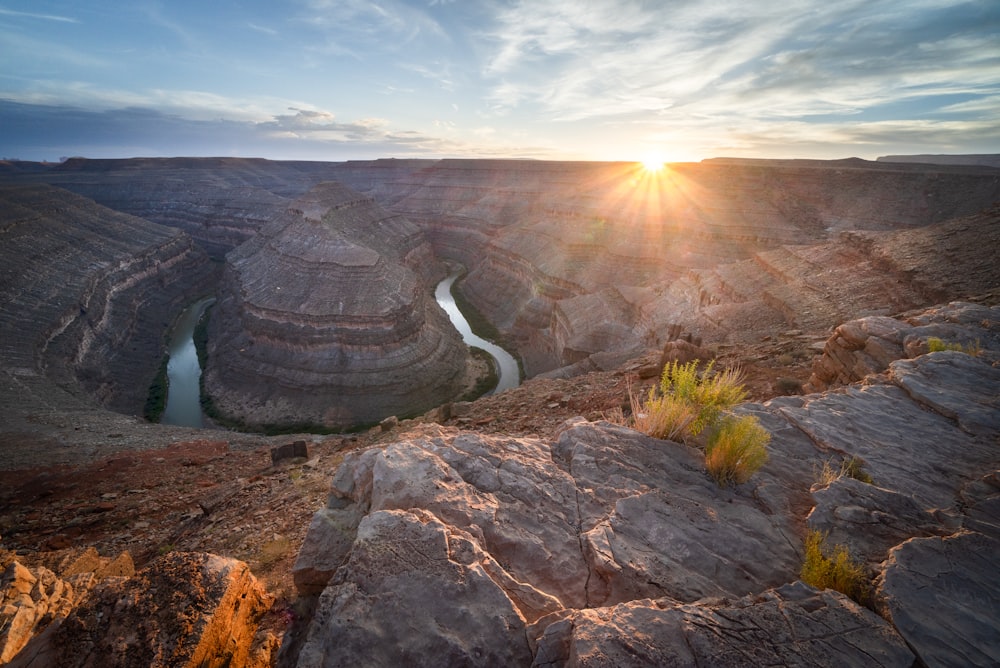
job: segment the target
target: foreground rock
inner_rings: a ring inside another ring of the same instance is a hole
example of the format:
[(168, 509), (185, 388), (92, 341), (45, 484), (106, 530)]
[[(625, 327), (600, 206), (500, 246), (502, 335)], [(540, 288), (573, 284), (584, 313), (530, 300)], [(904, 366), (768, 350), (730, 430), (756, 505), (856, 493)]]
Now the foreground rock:
[(99, 582), (95, 573), (79, 573), (62, 580), (43, 566), (32, 571), (14, 560), (4, 575), (3, 615), (9, 618), (2, 657), (11, 667), (72, 666), (86, 667), (111, 666), (233, 666), (269, 666), (274, 643), (266, 638), (255, 639), (258, 622), (272, 601), (243, 562), (207, 554), (175, 553), (163, 557), (131, 577), (107, 577)]
[(231, 253), (217, 305), (210, 316), (208, 363), (204, 386), (222, 417), (251, 426), (309, 424), (340, 429), (379, 421), (387, 416), (418, 414), (455, 397), (466, 384), (468, 349), (432, 296), (432, 280), (442, 275), (418, 229), (403, 218), (387, 214), (370, 199), (337, 184), (323, 184), (295, 202), (272, 227)]
[[(770, 462), (747, 483), (724, 491), (707, 476), (699, 450), (605, 423), (570, 420), (554, 440), (490, 436), (425, 425), (397, 443), (349, 454), (334, 478), (328, 503), (314, 518), (294, 570), (300, 594), (316, 602), (315, 616), (288, 635), (283, 663), (302, 666), (369, 665), (745, 665), (784, 663), (910, 666), (915, 659), (929, 664), (993, 661), (1000, 613), (992, 603), (967, 609), (966, 592), (978, 591), (977, 600), (1000, 601), (1000, 587), (989, 565), (998, 516), (998, 488), (990, 483), (1000, 462), (995, 404), (1000, 371), (985, 360), (954, 351), (893, 362), (887, 374), (842, 393), (783, 398), (740, 409), (757, 415), (772, 434)], [(838, 594), (797, 584), (807, 523), (845, 545), (881, 582), (881, 602), (896, 627)], [(843, 478), (814, 484), (823, 465), (835, 467), (852, 458), (871, 475), (874, 484)]]

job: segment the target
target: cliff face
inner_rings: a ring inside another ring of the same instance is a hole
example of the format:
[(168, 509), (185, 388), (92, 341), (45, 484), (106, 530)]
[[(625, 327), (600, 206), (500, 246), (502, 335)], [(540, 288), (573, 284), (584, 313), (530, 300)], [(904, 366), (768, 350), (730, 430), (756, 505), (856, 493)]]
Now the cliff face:
[(140, 414), (163, 355), (165, 333), (184, 304), (208, 290), (213, 271), (206, 255), (186, 234), (102, 207), (62, 189), (40, 186), (0, 186), (0, 338), (3, 342), (4, 408), (16, 412), (31, 410), (31, 399), (50, 408), (63, 402), (72, 405), (72, 395), (89, 394), (108, 409), (128, 414)]
[(468, 350), (432, 296), (433, 281), (444, 275), (417, 227), (403, 218), (386, 213), (371, 200), (339, 184), (321, 184), (296, 201), (266, 230), (230, 254), (217, 305), (211, 317), (208, 367), (204, 386), (223, 415), (251, 425), (313, 423), (339, 428), (378, 421), (387, 416), (420, 413), (456, 396), (465, 382)]

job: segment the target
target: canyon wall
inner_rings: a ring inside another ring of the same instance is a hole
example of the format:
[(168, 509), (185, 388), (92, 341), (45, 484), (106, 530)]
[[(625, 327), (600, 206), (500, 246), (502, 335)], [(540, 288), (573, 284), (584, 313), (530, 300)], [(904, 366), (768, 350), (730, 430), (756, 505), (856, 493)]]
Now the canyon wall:
[(205, 387), (217, 410), (226, 418), (251, 425), (316, 423), (331, 428), (345, 428), (378, 421), (388, 416), (420, 413), (459, 396), (467, 380), (469, 351), (433, 297), (433, 283), (445, 275), (418, 228), (403, 217), (385, 212), (370, 199), (340, 184), (326, 183), (314, 188), (291, 204), (268, 228), (229, 254), (217, 304), (211, 315)]
[[(424, 226), (439, 255), (463, 262), (471, 271), (461, 287), (467, 298), (503, 331), (515, 339), (529, 376), (570, 364), (576, 369), (595, 354), (618, 350), (623, 354), (662, 344), (666, 332), (682, 330), (714, 341), (743, 341), (764, 335), (774, 327), (826, 329), (861, 310), (891, 312), (968, 294), (951, 290), (928, 295), (919, 284), (919, 266), (894, 274), (892, 284), (885, 281), (884, 266), (893, 262), (891, 245), (884, 245), (875, 259), (847, 233), (918, 229), (979, 212), (1000, 200), (1000, 169), (879, 164), (854, 159), (841, 161), (779, 161), (711, 160), (696, 164), (675, 164), (654, 175), (631, 163), (549, 163), (447, 160), (398, 176), (392, 208)], [(989, 231), (996, 228), (995, 215), (981, 220)], [(963, 240), (978, 257), (974, 239)]]
[[(462, 262), (470, 271), (458, 288), (517, 348), (528, 376), (546, 372), (565, 374), (609, 364), (661, 344), (674, 333), (683, 332), (710, 342), (739, 343), (762, 337), (773, 328), (826, 331), (854, 315), (893, 313), (943, 300), (972, 296), (962, 285), (940, 290), (920, 274), (940, 259), (924, 253), (919, 267), (887, 245), (877, 249), (859, 236), (922, 229), (989, 210), (1000, 198), (1000, 170), (989, 166), (909, 164), (900, 162), (718, 159), (670, 165), (654, 174), (636, 164), (485, 160), (384, 160), (335, 163), (283, 162), (233, 158), (179, 159), (75, 160), (44, 170), (13, 164), (3, 178), (52, 182), (113, 207), (183, 229), (217, 258), (266, 227), (297, 197), (322, 181), (339, 181), (420, 226), (438, 258)], [(980, 220), (989, 234), (996, 224), (995, 217)]]
[(183, 232), (114, 211), (67, 191), (44, 185), (0, 186), (0, 338), (3, 342), (4, 413), (52, 405), (74, 405), (74, 397), (92, 396), (101, 406), (126, 414), (141, 414), (149, 388), (164, 355), (166, 333), (177, 314), (188, 302), (209, 291), (214, 270), (205, 253)]

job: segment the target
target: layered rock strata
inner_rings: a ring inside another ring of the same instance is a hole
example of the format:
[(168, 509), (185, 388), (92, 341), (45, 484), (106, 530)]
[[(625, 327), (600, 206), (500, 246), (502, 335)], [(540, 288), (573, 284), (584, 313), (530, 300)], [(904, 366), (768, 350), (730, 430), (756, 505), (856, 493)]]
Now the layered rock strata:
[[(902, 310), (968, 295), (953, 279), (940, 286), (923, 272), (941, 275), (942, 257), (894, 251), (889, 231), (931, 226), (984, 209), (1000, 199), (1000, 171), (992, 168), (881, 164), (862, 161), (720, 161), (671, 165), (662, 175), (652, 176), (629, 164), (445, 161), (397, 178), (400, 197), (390, 206), (425, 227), (439, 254), (463, 262), (473, 270), (461, 286), (467, 298), (506, 334), (515, 336), (528, 376), (577, 361), (589, 348), (581, 342), (611, 339), (619, 350), (662, 346), (661, 332), (677, 324), (708, 339), (742, 341), (761, 336), (773, 327), (824, 329), (861, 312)], [(962, 242), (974, 259), (992, 246), (969, 241), (976, 236), (957, 234), (957, 225), (948, 232), (924, 235), (952, 245), (963, 263)], [(987, 226), (987, 234), (996, 235), (997, 214), (964, 225)], [(611, 337), (601, 330), (613, 318), (620, 329)], [(609, 317), (599, 322), (593, 309), (604, 309)], [(989, 283), (997, 286), (996, 266), (991, 267)]]
[[(555, 440), (488, 436), (428, 425), (393, 444), (349, 454), (334, 477), (328, 502), (315, 516), (293, 571), (300, 593), (317, 601), (313, 620), (286, 639), (285, 663), (302, 666), (429, 664), (506, 665), (722, 665), (832, 661), (838, 665), (989, 664), (999, 659), (1000, 589), (993, 564), (1000, 525), (997, 500), (1000, 370), (983, 359), (957, 352), (938, 352), (891, 363), (887, 374), (840, 393), (783, 398), (739, 409), (757, 416), (772, 435), (769, 461), (748, 483), (722, 490), (708, 477), (700, 450), (604, 423), (569, 421)], [(798, 582), (805, 524), (847, 545), (879, 585), (876, 600), (890, 622), (833, 591), (819, 591)], [(836, 467), (849, 458), (862, 465), (873, 483), (843, 478), (813, 483), (824, 463)]]
[[(2, 178), (56, 183), (111, 207), (182, 228), (218, 258), (268, 225), (294, 199), (322, 180), (336, 180), (374, 198), (382, 205), (420, 225), (439, 256), (462, 263), (471, 271), (460, 287), (467, 299), (517, 346), (528, 376), (569, 365), (577, 371), (602, 367), (592, 348), (611, 342), (620, 354), (663, 346), (663, 332), (678, 325), (708, 341), (746, 342), (766, 335), (771, 327), (822, 331), (857, 315), (893, 313), (971, 295), (964, 272), (946, 270), (980, 259), (996, 235), (998, 215), (951, 226), (948, 233), (935, 232), (943, 222), (972, 215), (1000, 201), (1000, 171), (994, 167), (857, 161), (714, 160), (672, 165), (656, 176), (633, 164), (468, 160), (387, 160), (334, 163), (276, 162), (235, 158), (181, 159), (72, 160), (53, 168), (14, 166)], [(978, 277), (996, 287), (995, 261)], [(603, 309), (617, 321), (614, 333), (595, 314)], [(933, 254), (934, 243), (944, 243), (950, 252)], [(981, 232), (989, 238), (969, 244)]]
[(230, 254), (217, 305), (211, 314), (205, 386), (217, 409), (227, 418), (253, 425), (313, 423), (333, 428), (345, 428), (378, 421), (387, 416), (420, 413), (449, 400), (461, 391), (466, 379), (468, 350), (445, 314), (433, 299), (433, 280), (444, 276), (417, 228), (403, 217), (386, 213), (374, 201), (338, 184), (321, 184), (297, 201), (268, 229)]
[(213, 271), (205, 253), (184, 233), (102, 207), (89, 200), (60, 189), (41, 186), (0, 186), (0, 335), (3, 367), (2, 400), (5, 417), (62, 406), (93, 409), (95, 401), (104, 407), (127, 414), (141, 414), (149, 388), (164, 355), (165, 336), (175, 316), (185, 304), (210, 289)]

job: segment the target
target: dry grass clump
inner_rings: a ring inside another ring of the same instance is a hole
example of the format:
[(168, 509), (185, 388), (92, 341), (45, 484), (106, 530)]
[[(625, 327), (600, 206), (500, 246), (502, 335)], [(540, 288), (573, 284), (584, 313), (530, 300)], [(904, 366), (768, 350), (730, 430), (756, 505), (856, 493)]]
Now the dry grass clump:
[(816, 473), (816, 483), (827, 486), (839, 478), (846, 476), (867, 484), (873, 484), (873, 480), (870, 474), (863, 469), (864, 461), (857, 457), (850, 457), (841, 461), (839, 466), (835, 465), (832, 460), (825, 461), (820, 469)]
[(844, 594), (861, 605), (872, 608), (873, 598), (871, 584), (867, 578), (863, 564), (853, 559), (845, 546), (838, 544), (825, 549), (826, 534), (818, 531), (810, 531), (804, 541), (805, 555), (800, 577), (806, 583), (818, 589), (832, 589)]
[(744, 482), (768, 460), (766, 446), (771, 436), (753, 416), (732, 417), (725, 412), (745, 400), (748, 395), (742, 383), (742, 373), (737, 369), (727, 369), (721, 372), (714, 372), (714, 361), (707, 364), (702, 372), (698, 374), (698, 359), (685, 364), (674, 362), (665, 365), (658, 386), (651, 389), (644, 401), (629, 392), (633, 427), (656, 438), (689, 442), (707, 429), (710, 435), (705, 446), (706, 467), (718, 484), (723, 487)]
[(705, 460), (707, 470), (721, 487), (745, 482), (768, 461), (768, 453), (766, 447), (771, 438), (770, 433), (762, 427), (754, 416), (745, 415), (740, 417), (726, 416), (710, 436), (705, 451)]
[(955, 351), (963, 353), (974, 357), (978, 357), (982, 351), (981, 345), (978, 339), (973, 343), (965, 344), (964, 345), (956, 342), (946, 342), (937, 337), (929, 337), (927, 343), (929, 352)]

